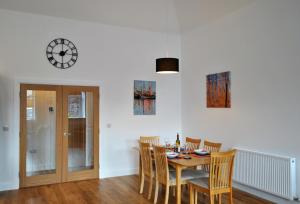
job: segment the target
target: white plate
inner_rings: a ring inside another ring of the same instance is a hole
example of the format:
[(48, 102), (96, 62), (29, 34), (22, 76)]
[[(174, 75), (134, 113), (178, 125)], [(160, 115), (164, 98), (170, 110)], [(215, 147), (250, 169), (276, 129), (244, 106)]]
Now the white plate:
[(209, 154), (209, 152), (203, 149), (195, 149), (194, 152), (199, 155), (205, 155)]
[(171, 159), (177, 157), (179, 154), (175, 152), (166, 152), (167, 157)]

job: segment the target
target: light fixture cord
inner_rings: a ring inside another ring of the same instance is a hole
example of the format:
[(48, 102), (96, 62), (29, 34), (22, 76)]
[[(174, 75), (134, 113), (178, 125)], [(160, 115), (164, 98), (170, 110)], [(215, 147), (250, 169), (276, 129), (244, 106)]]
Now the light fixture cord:
[(166, 25), (165, 36), (166, 40), (165, 45), (166, 57), (169, 57), (168, 48), (168, 32), (169, 16), (169, 0), (166, 0)]

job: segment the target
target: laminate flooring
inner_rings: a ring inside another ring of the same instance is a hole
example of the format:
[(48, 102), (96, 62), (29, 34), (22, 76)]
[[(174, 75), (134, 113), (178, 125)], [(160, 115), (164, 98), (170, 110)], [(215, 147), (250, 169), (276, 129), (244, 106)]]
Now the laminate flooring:
[[(30, 204), (65, 204), (91, 204), (95, 203), (100, 204), (148, 204), (153, 203), (154, 190), (154, 186), (151, 200), (147, 200), (148, 182), (145, 181), (144, 191), (143, 195), (138, 193), (138, 176), (134, 175), (132, 176), (128, 176), (109, 178), (98, 180), (90, 180), (57, 184), (26, 188), (16, 190), (0, 192), (0, 204), (15, 204), (19, 203)], [(262, 199), (241, 191), (234, 189), (233, 198), (234, 196), (234, 204), (271, 204), (271, 202)], [(188, 189), (184, 187), (182, 197), (182, 204), (189, 204), (189, 194)], [(208, 196), (198, 195), (198, 204), (209, 203)], [(164, 188), (160, 188), (158, 199), (158, 204), (162, 204), (164, 201)], [(170, 191), (169, 203), (171, 204), (175, 203), (176, 199), (172, 194), (172, 191)], [(226, 196), (223, 196), (223, 203), (227, 203)]]

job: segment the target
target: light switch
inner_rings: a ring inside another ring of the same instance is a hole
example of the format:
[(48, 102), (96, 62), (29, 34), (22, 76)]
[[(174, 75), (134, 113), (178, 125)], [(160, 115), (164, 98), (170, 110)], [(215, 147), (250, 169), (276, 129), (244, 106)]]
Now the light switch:
[(8, 125), (6, 125), (2, 127), (2, 130), (5, 132), (9, 131), (9, 129)]
[(107, 125), (107, 128), (111, 128), (111, 124), (109, 122)]

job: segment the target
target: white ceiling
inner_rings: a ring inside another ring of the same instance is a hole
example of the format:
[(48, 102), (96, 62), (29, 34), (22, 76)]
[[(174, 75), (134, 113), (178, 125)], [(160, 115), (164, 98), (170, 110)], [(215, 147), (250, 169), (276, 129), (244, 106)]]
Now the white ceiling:
[(222, 17), (243, 7), (255, 0), (0, 0), (0, 8), (5, 9), (44, 15), (58, 17), (62, 17), (72, 19), (97, 22), (111, 25), (115, 25), (155, 31), (164, 31), (176, 32), (188, 30), (205, 24)]

